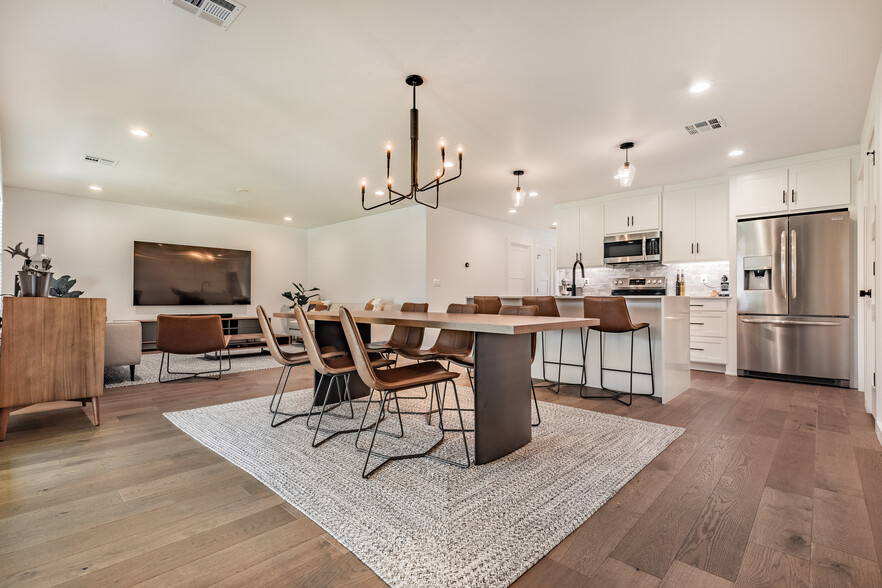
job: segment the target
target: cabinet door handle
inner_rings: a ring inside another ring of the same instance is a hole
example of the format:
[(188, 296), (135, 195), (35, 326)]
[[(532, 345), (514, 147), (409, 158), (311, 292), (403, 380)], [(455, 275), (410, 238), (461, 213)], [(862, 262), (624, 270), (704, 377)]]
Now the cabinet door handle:
[(795, 190), (794, 188), (791, 192), (791, 202), (794, 203), (795, 203)]
[(698, 348), (690, 347), (690, 350), (700, 351), (704, 351), (704, 349), (702, 348)]
[(691, 251), (691, 254), (694, 254), (695, 251), (694, 250), (695, 244), (693, 243), (691, 243), (691, 248), (690, 246)]
[(690, 322), (690, 325), (700, 325), (702, 326), (706, 323), (700, 322)]
[(783, 190), (782, 193), (782, 203), (785, 204), (786, 204), (786, 190)]
[(628, 216), (626, 216), (626, 226), (630, 226), (630, 217)]
[(696, 254), (700, 253), (700, 245), (697, 241), (696, 244)]
[(701, 304), (690, 304), (690, 307), (702, 307), (705, 305)]
[(632, 214), (631, 219), (631, 224), (633, 227), (635, 223), (634, 222), (634, 217)]

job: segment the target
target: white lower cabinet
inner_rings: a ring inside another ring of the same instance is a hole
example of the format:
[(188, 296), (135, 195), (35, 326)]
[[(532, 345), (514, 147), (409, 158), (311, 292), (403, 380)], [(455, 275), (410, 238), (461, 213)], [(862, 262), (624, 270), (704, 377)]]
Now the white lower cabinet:
[(691, 298), (690, 303), (690, 359), (692, 363), (692, 369), (722, 371), (727, 363), (727, 298)]

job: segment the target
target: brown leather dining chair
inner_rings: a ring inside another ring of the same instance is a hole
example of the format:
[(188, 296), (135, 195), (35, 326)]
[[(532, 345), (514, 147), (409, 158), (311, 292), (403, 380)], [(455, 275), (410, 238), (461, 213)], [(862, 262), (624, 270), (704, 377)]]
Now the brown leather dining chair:
[[(513, 306), (509, 305), (500, 307), (498, 314), (503, 315), (538, 316), (538, 307), (533, 305), (529, 306)], [(447, 358), (449, 362), (453, 363), (462, 367), (466, 368), (468, 377), (473, 390), (475, 389), (472, 374), (475, 368), (474, 355), (464, 357), (453, 357)], [(530, 378), (531, 390), (537, 417), (537, 421), (530, 424), (535, 427), (542, 423), (534, 386)], [(531, 340), (530, 365), (534, 362), (537, 343), (537, 337), (535, 333), (531, 333)], [(442, 410), (447, 410), (444, 406), (446, 391), (446, 386), (442, 398)], [(465, 410), (474, 410), (472, 409), (462, 409)]]
[[(368, 351), (386, 354), (395, 354), (396, 364), (397, 365), (398, 350), (404, 348), (418, 348), (422, 345), (425, 328), (423, 327), (406, 326), (396, 325), (393, 330), (388, 340), (384, 342), (376, 342), (365, 344)], [(428, 312), (428, 303), (420, 303), (404, 302), (401, 307), (400, 312)]]
[[(470, 467), (470, 456), (461, 411), (459, 417), (465, 453), (465, 463), (455, 462), (430, 453), (446, 439), (442, 420), (440, 418), (441, 438), (425, 451), (417, 453), (398, 455), (385, 454), (374, 451), (374, 443), (387, 401), (396, 403), (399, 426), (399, 437), (403, 437), (404, 431), (397, 394), (400, 391), (416, 387), (432, 385), (433, 397), (440, 403), (438, 383), (449, 382), (453, 385), (454, 397), (459, 408), (459, 399), (454, 380), (458, 374), (444, 369), (438, 361), (429, 361), (381, 370), (377, 370), (372, 363), (350, 312), (344, 308), (340, 308), (341, 324), (360, 378), (371, 390), (370, 395), (355, 442), (356, 449), (366, 453), (362, 474), (362, 478), (367, 478), (373, 473), (391, 461), (424, 457), (463, 468)], [(375, 392), (379, 393), (379, 412), (376, 419), (370, 427), (373, 428), (370, 444), (367, 449), (361, 448), (359, 443), (361, 432), (365, 430), (365, 424)], [(384, 458), (382, 462), (368, 471), (368, 467), (372, 454)]]
[[(220, 315), (171, 315), (159, 314), (157, 318), (156, 345), (157, 350), (162, 352), (159, 375), (159, 382), (164, 383), (185, 379), (200, 377), (210, 377), (206, 374), (217, 374), (212, 379), (219, 379), (222, 373), (231, 369), (231, 360), (228, 346), (231, 337), (224, 334)], [(185, 355), (204, 354), (207, 353), (217, 353), (219, 367), (215, 370), (208, 370), (196, 372), (178, 372), (171, 369), (171, 354)], [(164, 366), (167, 375), (183, 375), (187, 378), (177, 378), (162, 380)], [(227, 352), (227, 368), (223, 367), (223, 350)]]
[(502, 306), (501, 300), (499, 296), (473, 296), (474, 302), (477, 307), (477, 314), (492, 314), (494, 315), (499, 314), (500, 309)]
[[(410, 347), (403, 347), (398, 350), (398, 354), (405, 358), (416, 361), (438, 361), (447, 360), (453, 357), (463, 358), (471, 355), (474, 339), (474, 333), (467, 331), (461, 331), (449, 329), (441, 329), (434, 344), (430, 348)], [(450, 303), (447, 309), (447, 313), (456, 314), (477, 314), (477, 305), (472, 304)], [(434, 410), (434, 397), (430, 397), (430, 406), (426, 415), (428, 422), (431, 422), (431, 415)], [(415, 414), (412, 412), (406, 412), (403, 414)]]
[[(270, 319), (263, 307), (258, 305), (256, 311), (263, 335), (270, 354), (283, 368), (271, 399), (270, 408), (272, 415), (271, 426), (275, 427), (294, 418), (308, 415), (307, 412), (296, 414), (280, 412), (282, 397), (290, 375), (291, 368), (309, 362), (306, 351), (295, 352), (287, 351), (281, 348), (273, 330)], [(280, 415), (286, 417), (283, 421), (276, 422), (276, 418)]]
[[(312, 429), (310, 422), (323, 389), (322, 383), (325, 383), (323, 399), (311, 446), (316, 447), (339, 434), (357, 432), (357, 428), (330, 430), (320, 428), (325, 413), (336, 417), (340, 415), (328, 414), (347, 400), (350, 411), (350, 419), (354, 419), (354, 412), (348, 386), (348, 378), (356, 369), (351, 356), (344, 351), (331, 348), (320, 348), (314, 334), (310, 328), (304, 310), (299, 306), (294, 309), (296, 319), (303, 336), (303, 343), (311, 366), (320, 376), (314, 391), (313, 401), (307, 414), (307, 428)], [(378, 354), (372, 354), (368, 361), (374, 367), (385, 367), (392, 363)], [(339, 400), (329, 409), (327, 405), (331, 390), (335, 383)], [(318, 436), (319, 430), (330, 434), (319, 441)]]
[[(583, 371), (580, 384), (584, 386), (586, 382), (585, 367), (585, 338), (583, 328), (579, 327), (579, 332), (581, 347), (581, 363), (577, 364), (564, 362), (562, 358), (564, 330), (560, 330), (559, 356), (557, 361), (549, 360), (546, 351), (545, 331), (541, 332), (542, 344), (542, 366), (543, 380), (549, 381), (546, 375), (546, 365), (558, 365), (558, 371), (556, 393), (560, 393), (561, 379), (561, 371), (563, 366), (579, 367)], [(525, 306), (538, 306), (538, 316), (553, 317), (561, 317), (554, 296), (524, 296), (521, 303)], [(543, 384), (543, 386), (551, 386), (551, 384)]]
[[(585, 318), (596, 318), (600, 319), (600, 325), (588, 327), (588, 337), (593, 330), (599, 332), (600, 342), (600, 377), (601, 391), (609, 393), (601, 395), (584, 395), (584, 386), (580, 391), (580, 397), (585, 398), (591, 398), (614, 399), (630, 407), (633, 397), (633, 374), (650, 375), (651, 389), (651, 394), (640, 393), (636, 395), (655, 396), (654, 377), (652, 362), (652, 341), (649, 323), (632, 323), (625, 298), (621, 297), (584, 297), (583, 306)], [(630, 370), (624, 370), (604, 367), (603, 342), (606, 333), (630, 333)], [(649, 372), (634, 371), (634, 333), (646, 328), (649, 353), (650, 368)], [(621, 398), (626, 393), (608, 389), (603, 384), (603, 371), (616, 371), (630, 374), (630, 383), (628, 393), (628, 402), (624, 402)], [(583, 379), (587, 379), (586, 374), (583, 370)]]

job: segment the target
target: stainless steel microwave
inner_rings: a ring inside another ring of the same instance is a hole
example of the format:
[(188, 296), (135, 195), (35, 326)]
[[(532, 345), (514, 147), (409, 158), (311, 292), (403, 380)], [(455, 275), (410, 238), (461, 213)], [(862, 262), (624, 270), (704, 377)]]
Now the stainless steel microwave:
[(650, 231), (648, 232), (621, 234), (604, 237), (604, 264), (617, 264), (640, 263), (661, 262), (661, 231)]

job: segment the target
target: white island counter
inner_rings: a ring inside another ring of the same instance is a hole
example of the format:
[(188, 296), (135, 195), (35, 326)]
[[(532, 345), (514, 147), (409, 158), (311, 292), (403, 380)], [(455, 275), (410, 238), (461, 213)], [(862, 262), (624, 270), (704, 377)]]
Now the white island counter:
[[(690, 387), (690, 314), (689, 297), (666, 296), (625, 296), (632, 323), (648, 323), (650, 327), (656, 397), (665, 404)], [(629, 370), (631, 333), (611, 333), (604, 335), (604, 367)], [(600, 352), (599, 341), (600, 333), (594, 331), (590, 334), (586, 356), (587, 386), (600, 388)], [(582, 347), (578, 329), (564, 331), (563, 344), (563, 362), (581, 364)], [(646, 344), (646, 329), (634, 333), (634, 370), (649, 372), (649, 351)], [(583, 316), (583, 298), (557, 296), (556, 300), (561, 316)], [(547, 365), (543, 376), (541, 335), (537, 345), (536, 359), (532, 367), (532, 377), (557, 381), (557, 366)], [(603, 376), (605, 387), (620, 391), (628, 391), (629, 373), (605, 371)], [(549, 360), (557, 361), (560, 351), (560, 332), (547, 332), (545, 336), (545, 352)], [(581, 368), (562, 366), (560, 380), (565, 383), (579, 384), (581, 380)], [(634, 374), (634, 393), (651, 393), (650, 376)], [(503, 305), (521, 305), (521, 297), (502, 296)]]

